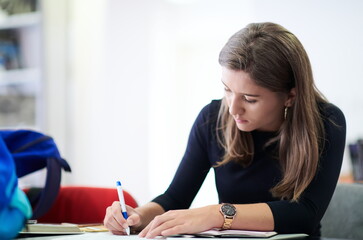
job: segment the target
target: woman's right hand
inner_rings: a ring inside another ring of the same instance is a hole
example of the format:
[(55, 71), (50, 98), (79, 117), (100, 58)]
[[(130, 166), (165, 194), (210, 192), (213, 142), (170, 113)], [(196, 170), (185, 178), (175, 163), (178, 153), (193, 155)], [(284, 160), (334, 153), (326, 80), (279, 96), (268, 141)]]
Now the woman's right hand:
[(120, 204), (117, 200), (113, 204), (106, 209), (106, 214), (104, 220), (104, 226), (108, 229), (114, 234), (121, 235), (126, 235), (126, 233), (125, 229), (128, 227), (132, 227), (136, 228), (140, 226), (141, 224), (141, 220), (140, 216), (135, 209), (127, 205), (126, 204), (126, 209), (129, 216), (127, 220), (122, 216)]

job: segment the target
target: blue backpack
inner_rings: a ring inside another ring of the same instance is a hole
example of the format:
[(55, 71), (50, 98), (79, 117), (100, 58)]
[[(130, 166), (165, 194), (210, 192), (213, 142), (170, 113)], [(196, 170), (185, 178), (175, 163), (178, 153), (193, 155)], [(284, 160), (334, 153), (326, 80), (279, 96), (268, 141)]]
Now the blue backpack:
[[(54, 140), (50, 137), (38, 132), (29, 130), (1, 130), (0, 133), (0, 239), (10, 239), (16, 236), (18, 232), (22, 229), (27, 219), (37, 219), (46, 213), (50, 208), (54, 202), (59, 191), (61, 178), (61, 170), (71, 171), (70, 167), (66, 161), (61, 157)], [(18, 189), (18, 179), (30, 173), (34, 172), (47, 167), (47, 173), (45, 185), (30, 202), (22, 190)]]

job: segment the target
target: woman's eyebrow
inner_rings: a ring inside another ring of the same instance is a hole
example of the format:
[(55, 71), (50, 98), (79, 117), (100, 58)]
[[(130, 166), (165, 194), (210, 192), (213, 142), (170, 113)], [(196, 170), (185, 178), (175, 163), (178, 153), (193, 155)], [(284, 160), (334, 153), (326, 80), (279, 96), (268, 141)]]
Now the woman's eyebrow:
[(230, 88), (222, 81), (224, 80), (221, 80), (222, 83), (225, 87)]
[[(260, 97), (260, 95), (255, 94), (241, 93), (242, 95), (250, 97)], [(225, 87), (229, 89), (229, 88), (223, 81), (222, 79), (221, 81)]]

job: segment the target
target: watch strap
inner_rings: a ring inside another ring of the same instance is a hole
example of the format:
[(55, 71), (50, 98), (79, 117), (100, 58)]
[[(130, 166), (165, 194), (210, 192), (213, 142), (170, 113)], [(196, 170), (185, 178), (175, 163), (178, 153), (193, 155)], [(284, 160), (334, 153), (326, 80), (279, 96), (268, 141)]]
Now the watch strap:
[(233, 217), (225, 216), (224, 217), (224, 222), (222, 226), (222, 229), (225, 230), (230, 229), (233, 221), (234, 219)]

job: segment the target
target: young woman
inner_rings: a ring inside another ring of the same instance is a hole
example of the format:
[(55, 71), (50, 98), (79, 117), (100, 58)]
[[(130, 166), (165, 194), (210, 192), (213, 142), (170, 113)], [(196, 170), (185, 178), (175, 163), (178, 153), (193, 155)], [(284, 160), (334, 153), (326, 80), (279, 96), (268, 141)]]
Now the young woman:
[[(276, 231), (280, 233), (306, 233), (313, 236), (320, 236), (320, 222), (330, 201), (338, 180), (345, 146), (346, 125), (343, 113), (335, 106), (329, 103), (315, 87), (310, 63), (306, 52), (296, 36), (281, 26), (273, 23), (252, 23), (232, 36), (220, 52), (219, 61), (222, 68), (222, 83), (225, 89), (225, 95), (222, 100), (215, 100), (202, 109), (192, 128), (186, 151), (173, 180), (165, 193), (157, 197), (147, 204), (135, 209), (128, 207), (129, 219), (125, 220), (122, 216), (118, 201), (107, 209), (104, 224), (113, 234), (125, 234), (124, 229), (129, 226), (134, 230), (140, 231), (139, 237), (153, 238), (158, 235), (168, 235), (184, 233), (195, 233), (213, 228)], [(210, 168), (214, 169), (218, 194), (220, 203), (199, 208), (188, 209), (201, 186)]]

